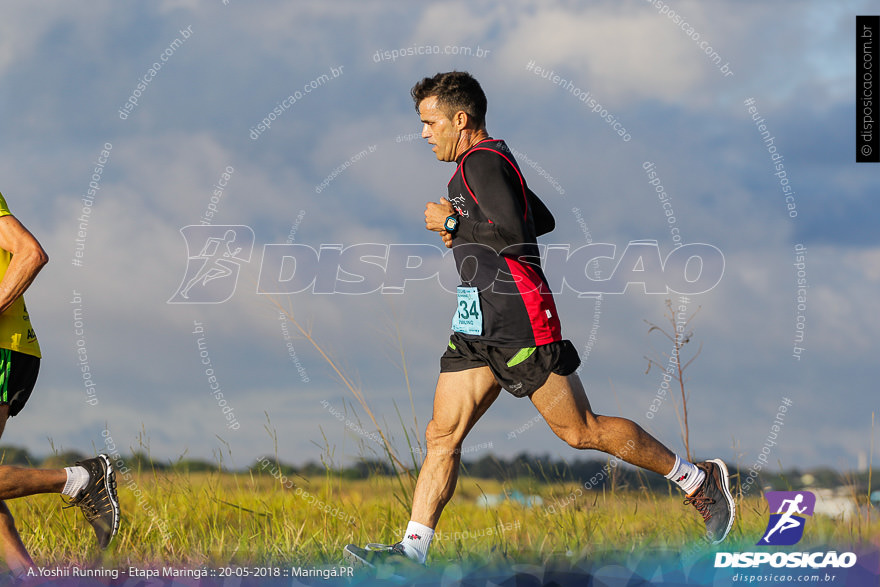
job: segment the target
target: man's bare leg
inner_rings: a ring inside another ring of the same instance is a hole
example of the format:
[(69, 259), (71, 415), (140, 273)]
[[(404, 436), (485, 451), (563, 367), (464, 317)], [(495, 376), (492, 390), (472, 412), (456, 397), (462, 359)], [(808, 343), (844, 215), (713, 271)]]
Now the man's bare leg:
[(723, 461), (716, 459), (695, 464), (679, 458), (637, 424), (625, 418), (594, 415), (578, 375), (561, 376), (551, 373), (546, 383), (531, 396), (533, 403), (556, 434), (575, 448), (600, 450), (636, 466), (655, 472), (676, 483), (688, 495), (684, 503), (694, 505), (706, 524), (706, 537), (715, 544), (719, 543), (730, 533), (735, 517), (735, 503), (729, 488), (729, 473)]
[[(68, 476), (64, 470), (37, 470), (11, 466), (0, 466), (0, 546), (7, 564), (12, 571), (21, 574), (34, 567), (34, 563), (26, 549), (15, 526), (13, 517), (4, 500), (40, 493), (61, 493)], [(4, 431), (9, 411), (9, 405), (0, 405), (0, 437)]]
[(592, 411), (590, 404), (578, 375), (561, 376), (551, 373), (546, 383), (531, 396), (531, 400), (556, 435), (575, 448), (599, 450), (617, 457), (633, 465), (664, 475), (671, 471), (676, 461), (675, 455), (636, 423), (624, 418), (596, 415)]
[(427, 424), (426, 435), (427, 452), (420, 471), (414, 493), (412, 512), (412, 520), (430, 528), (435, 528), (445, 506), (453, 495), (457, 481), (463, 440), (476, 422), (497, 398), (501, 389), (488, 366), (464, 371), (440, 373), (434, 399), (432, 420)]
[(26, 549), (15, 527), (14, 519), (5, 502), (0, 501), (0, 548), (2, 548), (4, 558), (9, 569), (19, 576), (24, 575), (29, 568), (34, 568), (35, 564)]
[(352, 544), (345, 547), (344, 556), (356, 564), (381, 565), (390, 556), (399, 564), (423, 564), (437, 524), (444, 508), (453, 495), (458, 477), (463, 440), (474, 425), (497, 398), (501, 389), (489, 367), (484, 366), (457, 372), (442, 372), (439, 376), (434, 398), (432, 419), (426, 427), (426, 455), (421, 467), (414, 492), (411, 518), (401, 541), (378, 551), (368, 545), (365, 549)]
[(42, 493), (61, 493), (67, 480), (67, 475), (64, 469), (35, 469), (13, 466), (0, 466), (0, 500), (7, 500)]

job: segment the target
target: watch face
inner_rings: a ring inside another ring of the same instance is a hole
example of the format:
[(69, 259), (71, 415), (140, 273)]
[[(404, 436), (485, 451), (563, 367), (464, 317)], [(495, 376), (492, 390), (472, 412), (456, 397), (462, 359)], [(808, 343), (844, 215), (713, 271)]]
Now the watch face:
[(450, 217), (448, 218), (447, 218), (444, 225), (446, 230), (450, 232), (455, 230), (457, 226), (458, 222), (454, 217)]

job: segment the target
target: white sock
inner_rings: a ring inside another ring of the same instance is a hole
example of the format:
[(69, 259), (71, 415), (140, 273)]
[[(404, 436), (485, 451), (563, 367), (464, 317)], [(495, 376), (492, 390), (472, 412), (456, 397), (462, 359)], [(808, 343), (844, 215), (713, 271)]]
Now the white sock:
[(434, 530), (416, 522), (410, 521), (406, 529), (404, 537), (400, 542), (406, 552), (408, 557), (416, 561), (421, 564), (425, 564), (427, 552), (434, 535)]
[(71, 497), (75, 497), (88, 483), (90, 479), (90, 476), (87, 470), (83, 467), (79, 466), (73, 467), (66, 467), (65, 470), (67, 474), (67, 480), (61, 494)]
[(687, 461), (682, 460), (677, 454), (675, 464), (671, 472), (664, 477), (672, 480), (688, 495), (697, 490), (702, 484), (705, 478), (705, 473), (695, 465)]

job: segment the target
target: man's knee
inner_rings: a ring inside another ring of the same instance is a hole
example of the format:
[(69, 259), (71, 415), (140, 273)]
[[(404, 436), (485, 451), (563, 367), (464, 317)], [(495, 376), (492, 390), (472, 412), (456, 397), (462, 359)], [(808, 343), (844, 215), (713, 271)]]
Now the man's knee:
[(426, 430), (426, 440), (427, 450), (434, 453), (455, 454), (459, 453), (463, 439), (460, 425), (448, 424), (443, 424), (433, 419), (428, 424)]
[(592, 450), (600, 449), (601, 443), (597, 435), (590, 429), (585, 426), (576, 428), (567, 428), (555, 431), (558, 437), (572, 447), (578, 449), (583, 450), (594, 449)]

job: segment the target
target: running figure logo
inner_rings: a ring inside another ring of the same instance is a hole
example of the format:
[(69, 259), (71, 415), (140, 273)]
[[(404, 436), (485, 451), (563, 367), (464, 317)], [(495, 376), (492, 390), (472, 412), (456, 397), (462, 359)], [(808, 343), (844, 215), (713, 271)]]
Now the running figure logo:
[(757, 545), (793, 545), (800, 541), (803, 535), (806, 518), (803, 516), (812, 516), (815, 505), (815, 495), (807, 491), (781, 491), (764, 493), (771, 513), (765, 533)]
[(180, 231), (186, 241), (188, 261), (183, 280), (175, 293), (167, 303), (172, 304), (197, 304), (201, 303), (214, 304), (227, 301), (234, 293), (241, 265), (250, 261), (255, 239), (253, 231), (250, 227), (243, 225), (190, 225), (183, 227)]

